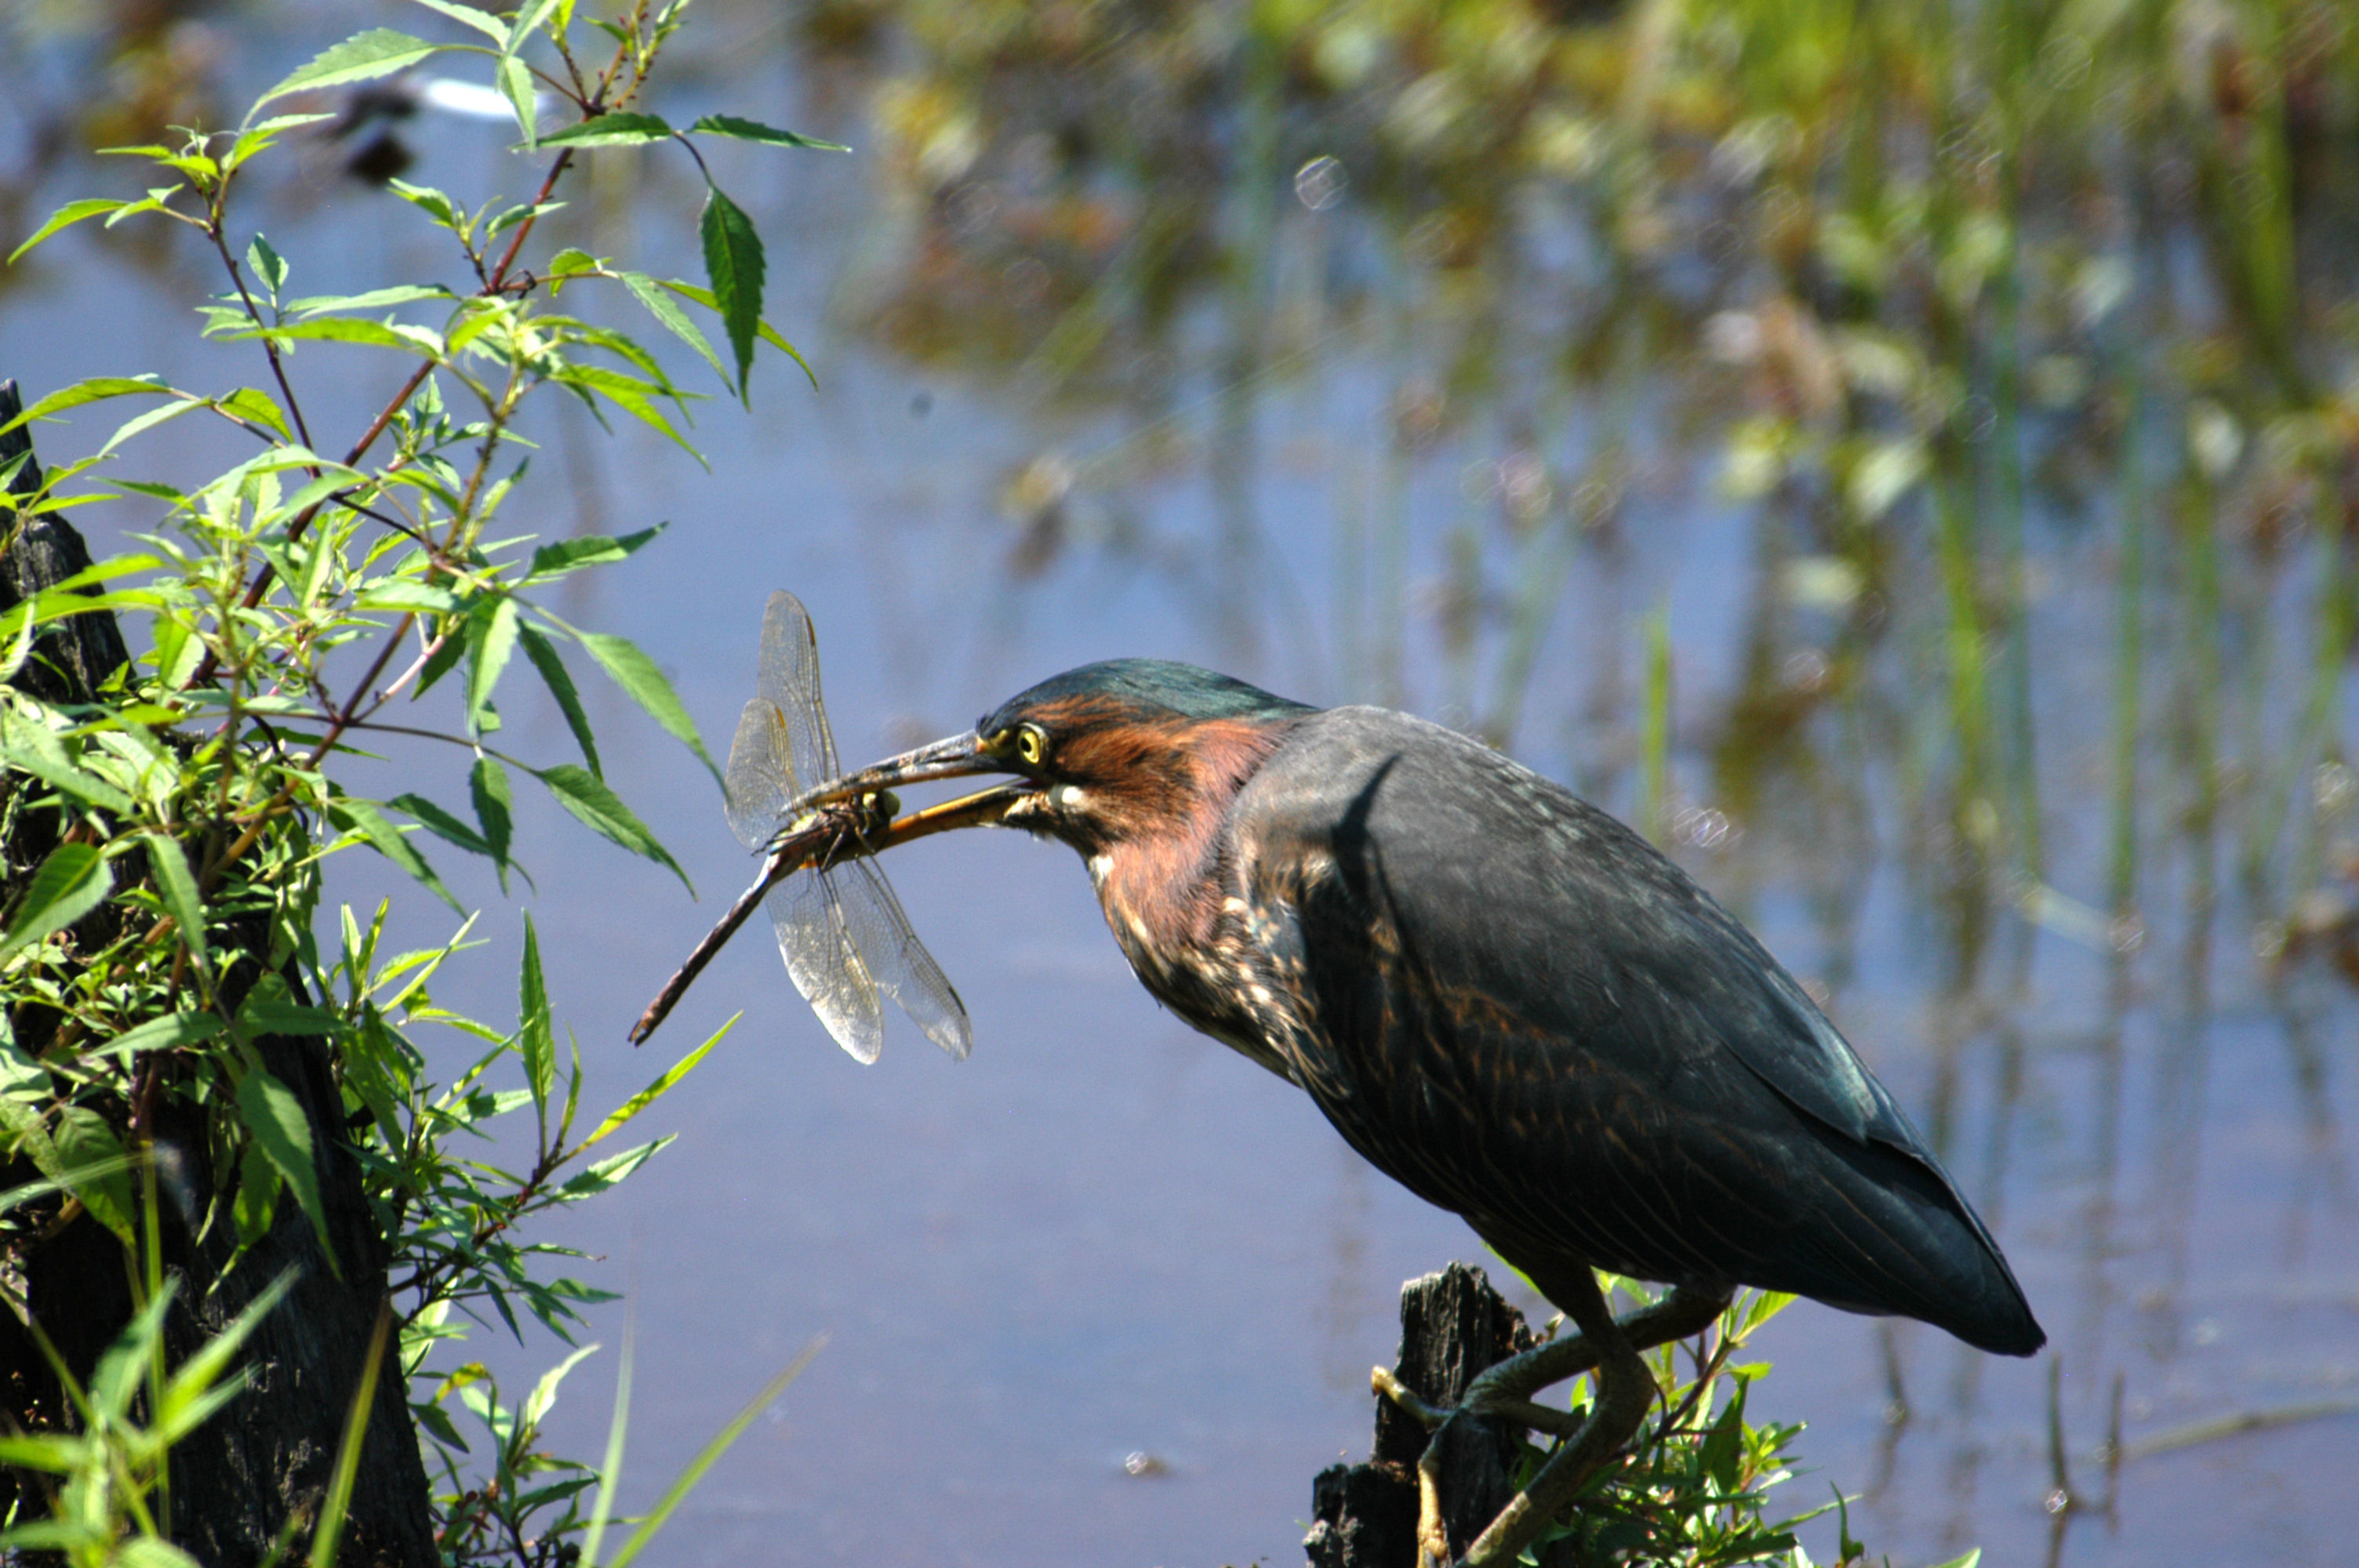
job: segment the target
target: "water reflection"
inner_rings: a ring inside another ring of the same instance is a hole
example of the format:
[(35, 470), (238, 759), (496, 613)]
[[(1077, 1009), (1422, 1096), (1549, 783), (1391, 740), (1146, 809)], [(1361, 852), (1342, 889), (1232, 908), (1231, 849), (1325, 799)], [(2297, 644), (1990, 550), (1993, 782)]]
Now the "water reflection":
[[(704, 420), (717, 479), (558, 414), (540, 501), (569, 529), (681, 520), (623, 603), (582, 578), (563, 611), (656, 649), (711, 735), (743, 695), (735, 654), (773, 585), (819, 608), (856, 752), (943, 731), (1045, 672), (1118, 652), (1190, 656), (1310, 700), (1398, 702), (1483, 733), (1626, 816), (1660, 822), (1675, 853), (1765, 934), (1898, 1092), (2005, 1241), (2058, 1339), (2053, 1444), (2046, 1369), (1993, 1366), (1924, 1331), (1799, 1312), (1779, 1322), (1770, 1414), (1809, 1420), (1823, 1478), (1863, 1495), (1853, 1530), (1901, 1563), (1963, 1551), (2074, 1564), (2332, 1558), (2340, 1527), (2312, 1482), (2359, 1465), (2359, 1420), (2328, 1418), (2166, 1451), (2136, 1446), (2221, 1413), (2292, 1408), (2359, 1383), (2359, 1211), (2349, 1179), (2354, 820), (2349, 659), (2359, 600), (2349, 295), (2354, 190), (2347, 20), (2288, 5), (2273, 48), (2209, 9), (2147, 6), (2094, 44), (2055, 22), (2002, 71), (1980, 7), (1841, 8), (1776, 31), (1756, 5), (1641, 5), (1594, 27), (1506, 3), (1408, 21), (1386, 12), (987, 10), (907, 2), (775, 12), (723, 4), (678, 92), (779, 101), (771, 117), (871, 149), (842, 166), (764, 174), (780, 319), (822, 369), (822, 392), (768, 387), (753, 427)], [(977, 1016), (978, 1060), (954, 1075), (901, 1058), (847, 1078), (762, 965), (715, 968), (707, 1006), (751, 1004), (783, 1047), (721, 1064), (678, 1149), (582, 1245), (611, 1251), (648, 1218), (649, 1473), (694, 1447), (746, 1370), (725, 1349), (839, 1329), (779, 1441), (732, 1462), (667, 1561), (764, 1561), (781, 1530), (861, 1562), (1290, 1558), (1312, 1472), (1364, 1440), (1364, 1367), (1389, 1354), (1394, 1285), (1473, 1244), (1358, 1168), (1313, 1118), (1136, 997), (1071, 866), (1015, 842), (946, 849), (895, 875)], [(177, 344), (183, 283), (126, 232), (9, 281), (2, 374), (85, 374), (91, 321), (141, 320), (140, 343)], [(547, 871), (578, 966), (555, 982), (583, 1036), (614, 1034), (706, 914), (606, 862)], [(259, 4), (209, 16), (176, 89), (223, 100), (377, 11), (285, 20)], [(675, 169), (601, 154), (562, 222), (602, 254), (662, 244), (696, 193)], [(368, 271), (369, 200), (317, 159), (288, 178), (266, 221), (329, 265)], [(621, 783), (706, 885), (742, 881), (710, 795), (649, 759)], [(2093, 1498), (2118, 1382), (2128, 1447), (2111, 1511), (2046, 1513), (2059, 1452)], [(146, 33), (42, 44), (122, 115), (157, 113), (107, 62)], [(415, 149), (439, 183), (509, 178), (502, 154), (464, 128), (421, 127)], [(12, 164), (0, 217), (82, 191), (87, 163)], [(1919, 83), (1932, 20), (1974, 90), (1943, 102)], [(1170, 1465), (1154, 1487), (1118, 1474), (1134, 1450)]]

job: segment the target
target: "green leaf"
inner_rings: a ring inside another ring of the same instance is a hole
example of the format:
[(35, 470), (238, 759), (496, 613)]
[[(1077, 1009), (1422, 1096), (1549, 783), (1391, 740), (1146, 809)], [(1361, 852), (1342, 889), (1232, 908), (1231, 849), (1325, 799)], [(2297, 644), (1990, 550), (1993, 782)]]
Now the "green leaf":
[(716, 187), (708, 185), (708, 198), (700, 219), (700, 231), (708, 278), (735, 357), (740, 401), (749, 402), (749, 378), (755, 341), (761, 314), (765, 265), (763, 248), (748, 217)]
[(692, 884), (677, 862), (603, 780), (573, 764), (561, 764), (536, 773), (561, 806), (594, 831), (627, 849), (667, 867), (693, 891)]
[(579, 1147), (587, 1150), (626, 1124), (674, 1087), (733, 1029), (742, 1013), (733, 1016), (714, 1034), (604, 1119)]
[(479, 9), (451, 0), (417, 0), (418, 4), (454, 19), (491, 38), (495, 43), (505, 47), (508, 29), (507, 25), (497, 17)]
[(146, 842), (166, 908), (172, 914), (191, 953), (201, 968), (209, 966), (203, 903), (197, 883), (181, 845), (175, 838), (152, 831), (146, 836)]
[(684, 438), (656, 406), (647, 394), (654, 392), (669, 394), (669, 389), (600, 366), (572, 363), (554, 373), (551, 379), (578, 390), (588, 403), (592, 393), (603, 396), (667, 436), (703, 464), (702, 455)]
[(584, 275), (595, 275), (601, 271), (603, 265), (598, 258), (576, 247), (565, 247), (551, 257), (543, 273), (544, 277), (553, 282)]
[(252, 328), (220, 334), (225, 341), (266, 337), (274, 340), (335, 341), (423, 354), (440, 361), (444, 351), (441, 336), (429, 328), (342, 317), (323, 317), (293, 323)]
[(257, 232), (249, 245), (246, 257), (247, 265), (265, 284), (275, 300), (282, 289), (288, 271), (288, 265), (268, 243), (266, 237)]
[(255, 102), (255, 108), (291, 92), (386, 77), (399, 72), (450, 46), (435, 45), (390, 29), (377, 28), (359, 33), (328, 49), (282, 80)]
[(668, 123), (656, 115), (640, 113), (610, 113), (598, 115), (540, 137), (538, 145), (585, 147), (639, 145), (669, 139), (674, 134)]
[(487, 728), (484, 722), (492, 694), (514, 651), (521, 623), (515, 599), (503, 595), (468, 617), (467, 640), (471, 661), (467, 695), (469, 722), (480, 733)]
[(528, 68), (519, 57), (510, 53), (502, 55), (496, 63), (495, 73), (498, 88), (508, 102), (517, 123), (526, 148), (530, 149), (538, 145), (536, 92)]
[(126, 1153), (117, 1136), (97, 1112), (83, 1105), (68, 1105), (60, 1108), (52, 1139), (54, 1167), (40, 1158), (38, 1149), (30, 1150), (43, 1172), (80, 1198), (90, 1215), (128, 1244), (134, 1239), (136, 1210)]
[(0, 957), (73, 925), (104, 902), (112, 890), (113, 880), (100, 849), (86, 844), (65, 844), (53, 850), (36, 872), (19, 902), (12, 923), (0, 940)]
[(535, 927), (528, 912), (525, 917), (524, 952), (519, 979), (519, 1048), (536, 1109), (542, 1117), (545, 1135), (545, 1114), (555, 1065), (555, 1048), (550, 1015)]
[(504, 46), (504, 52), (515, 54), (558, 6), (560, 0), (529, 0), (518, 7)]
[(152, 1018), (96, 1046), (91, 1054), (109, 1055), (126, 1065), (136, 1053), (171, 1050), (218, 1036), (224, 1026), (219, 1014), (206, 1011), (181, 1011)]
[[(49, 737), (45, 728), (23, 719), (9, 723), (10, 741), (0, 743), (0, 762), (38, 778), (84, 804), (106, 811), (127, 814), (135, 808), (129, 796), (98, 775), (77, 766), (51, 739), (49, 746), (38, 746), (37, 737)], [(24, 623), (28, 633), (34, 622), (28, 617)]]
[(332, 800), (327, 812), (330, 821), (345, 831), (356, 834), (376, 850), (430, 890), (454, 910), (464, 914), (463, 908), (448, 891), (429, 864), (393, 825), (368, 801), (340, 795)]
[[(791, 358), (804, 371), (814, 389), (818, 384), (815, 373), (798, 350), (766, 319), (757, 325), (757, 336)], [(658, 283), (667, 290), (718, 312), (718, 301), (711, 290), (680, 280), (658, 278)]]
[(260, 1065), (250, 1067), (235, 1086), (240, 1116), (254, 1140), (310, 1218), (323, 1250), (330, 1249), (315, 1162), (310, 1128), (299, 1101), (288, 1088)]
[(487, 850), (500, 866), (504, 879), (512, 836), (512, 798), (506, 770), (495, 758), (479, 755), (471, 772), (470, 785), (472, 801)]
[(349, 1022), (342, 1013), (332, 1009), (301, 1005), (288, 1000), (256, 994), (248, 1000), (239, 1011), (240, 1022), (255, 1035), (334, 1035), (345, 1033)]
[(687, 127), (690, 132), (719, 135), (762, 144), (825, 151), (850, 153), (852, 149), (848, 146), (768, 126), (754, 121), (729, 114), (705, 114)]
[(130, 204), (121, 200), (103, 199), (84, 199), (70, 202), (55, 211), (39, 229), (10, 253), (6, 264), (13, 265), (18, 258), (60, 230), (92, 217), (115, 212)]
[(175, 390), (152, 374), (137, 377), (92, 377), (78, 382), (39, 399), (0, 427), (1, 435), (63, 409), (118, 396), (137, 395), (175, 395)]
[(669, 733), (690, 748), (719, 782), (721, 773), (702, 745), (692, 719), (653, 660), (625, 638), (611, 634), (579, 633), (579, 640), (623, 690)]
[(597, 1162), (578, 1171), (560, 1186), (558, 1190), (571, 1197), (581, 1197), (607, 1190), (625, 1179), (641, 1165), (676, 1139), (679, 1134), (669, 1134)]
[(439, 285), (408, 285), (389, 287), (351, 296), (308, 297), (287, 302), (286, 309), (306, 317), (315, 317), (330, 311), (348, 312), (375, 309), (392, 305), (429, 298), (450, 300), (456, 298), (448, 288)]
[(651, 276), (642, 273), (625, 271), (617, 275), (630, 291), (657, 320), (706, 361), (727, 383), (728, 372), (704, 335)]
[(146, 430), (210, 405), (201, 400), (183, 400), (178, 398), (163, 406), (148, 410), (126, 421), (114, 431), (95, 455), (100, 458), (110, 456), (119, 446)]
[(292, 433), (277, 404), (266, 392), (251, 387), (239, 389), (226, 397), (217, 400), (216, 406), (223, 411), (253, 423), (258, 423), (275, 433), (283, 440), (292, 440)]
[(663, 533), (664, 524), (619, 538), (590, 535), (537, 547), (527, 568), (525, 581), (547, 580), (588, 566), (608, 564), (623, 560)]
[(520, 625), (518, 634), (525, 651), (558, 704), (593, 775), (603, 777), (593, 736), (577, 690), (559, 654), (544, 634), (528, 625)]
[(432, 802), (414, 794), (406, 793), (387, 799), (386, 805), (408, 815), (439, 837), (470, 852), (492, 858), (498, 858), (488, 841), (452, 815)]

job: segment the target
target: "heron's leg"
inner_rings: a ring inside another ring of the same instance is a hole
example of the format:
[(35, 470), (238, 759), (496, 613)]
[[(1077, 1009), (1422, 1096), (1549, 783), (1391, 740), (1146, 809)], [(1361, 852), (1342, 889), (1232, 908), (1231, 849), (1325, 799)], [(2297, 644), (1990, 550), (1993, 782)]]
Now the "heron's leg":
[[(1599, 1345), (1587, 1330), (1557, 1338), (1494, 1365), (1479, 1375), (1468, 1387), (1462, 1403), (1484, 1414), (1501, 1415), (1557, 1435), (1569, 1435), (1579, 1423), (1566, 1412), (1530, 1403), (1531, 1394), (1593, 1368), (1600, 1363)], [(1616, 1319), (1618, 1329), (1637, 1352), (1703, 1332), (1729, 1307), (1730, 1293), (1689, 1287), (1675, 1287), (1660, 1301)], [(1557, 1286), (1577, 1294), (1580, 1282), (1569, 1279)]]
[[(1596, 1395), (1578, 1433), (1564, 1440), (1523, 1491), (1510, 1500), (1468, 1550), (1459, 1568), (1480, 1568), (1513, 1563), (1591, 1475), (1620, 1450), (1636, 1431), (1654, 1399), (1655, 1384), (1628, 1331), (1611, 1313), (1590, 1271), (1583, 1267), (1549, 1282), (1549, 1298), (1568, 1311), (1591, 1347), (1591, 1362), (1597, 1373)], [(1679, 1292), (1656, 1307), (1634, 1315), (1649, 1334), (1687, 1322), (1701, 1309), (1694, 1304), (1647, 1320), (1647, 1313), (1672, 1306)], [(1665, 1331), (1649, 1343), (1659, 1343), (1676, 1336)], [(1526, 1393), (1543, 1385), (1525, 1385)]]

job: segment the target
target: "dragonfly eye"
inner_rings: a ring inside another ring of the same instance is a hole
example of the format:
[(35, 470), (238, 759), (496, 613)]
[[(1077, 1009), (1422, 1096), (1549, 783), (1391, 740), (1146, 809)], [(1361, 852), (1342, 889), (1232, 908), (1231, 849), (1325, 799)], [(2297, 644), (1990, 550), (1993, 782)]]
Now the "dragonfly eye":
[(1026, 724), (1019, 728), (1014, 739), (1014, 752), (1018, 761), (1025, 766), (1037, 767), (1044, 761), (1048, 747), (1048, 740), (1044, 731), (1035, 725)]

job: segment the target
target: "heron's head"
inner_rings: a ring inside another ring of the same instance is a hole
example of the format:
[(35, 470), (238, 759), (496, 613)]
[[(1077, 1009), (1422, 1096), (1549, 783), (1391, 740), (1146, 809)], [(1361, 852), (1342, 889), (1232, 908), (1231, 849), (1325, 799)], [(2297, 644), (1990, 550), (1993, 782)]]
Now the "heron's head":
[(1063, 839), (1090, 857), (1135, 840), (1190, 831), (1221, 810), (1288, 728), (1313, 709), (1224, 676), (1191, 665), (1159, 660), (1121, 659), (1085, 665), (1044, 681), (998, 706), (968, 732), (954, 735), (819, 786), (796, 804), (803, 807), (937, 779), (975, 775), (1007, 774), (1006, 783), (903, 817), (886, 838), (894, 843), (949, 828), (990, 824), (1020, 827)]

